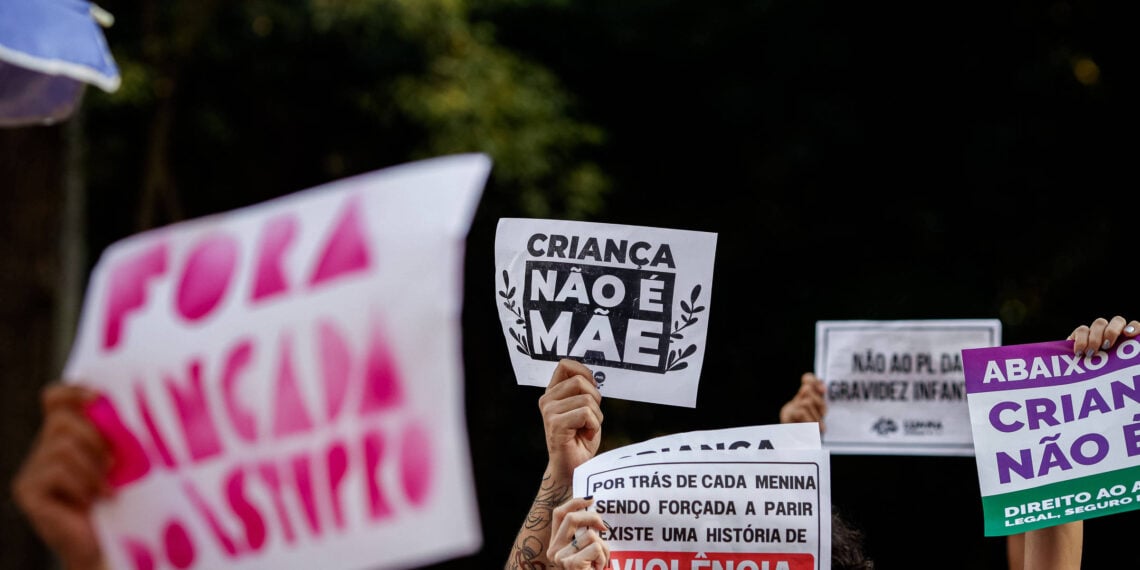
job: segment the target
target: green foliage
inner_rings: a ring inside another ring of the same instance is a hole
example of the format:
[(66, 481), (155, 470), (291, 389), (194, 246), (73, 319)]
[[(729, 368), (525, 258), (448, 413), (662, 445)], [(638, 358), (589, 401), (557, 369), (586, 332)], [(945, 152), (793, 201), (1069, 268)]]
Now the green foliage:
[(582, 218), (600, 209), (607, 183), (598, 166), (577, 156), (577, 151), (602, 143), (602, 130), (572, 118), (573, 102), (552, 73), (496, 45), (490, 24), (471, 22), (466, 2), (459, 0), (409, 0), (397, 1), (363, 0), (341, 3), (317, 2), (313, 18), (326, 33), (342, 33), (366, 20), (384, 16), (396, 22), (398, 38), (421, 49), (423, 67), (396, 76), (381, 89), (364, 94), (359, 101), (363, 109), (381, 117), (389, 108), (385, 101), (393, 102), (397, 111), (425, 130), (426, 139), (411, 152), (417, 158), (472, 151), (486, 152), (495, 159), (495, 184), (513, 194), (526, 216)]
[(91, 135), (103, 142), (95, 148), (95, 189), (132, 187), (147, 167), (145, 147), (154, 147), (156, 112), (166, 101), (174, 104), (170, 149), (175, 181), (188, 205), (186, 215), (198, 215), (267, 198), (336, 178), (410, 160), (461, 152), (487, 152), (494, 160), (493, 178), (485, 199), (497, 201), (496, 209), (528, 216), (582, 218), (600, 210), (608, 181), (588, 155), (603, 142), (602, 130), (575, 117), (574, 101), (550, 71), (497, 45), (491, 24), (473, 21), (465, 0), (313, 0), (304, 3), (258, 0), (244, 3), (180, 2), (155, 8), (150, 17), (132, 19), (133, 13), (115, 13), (119, 20), (108, 39), (123, 74), (123, 87), (115, 94), (98, 96), (92, 107)]

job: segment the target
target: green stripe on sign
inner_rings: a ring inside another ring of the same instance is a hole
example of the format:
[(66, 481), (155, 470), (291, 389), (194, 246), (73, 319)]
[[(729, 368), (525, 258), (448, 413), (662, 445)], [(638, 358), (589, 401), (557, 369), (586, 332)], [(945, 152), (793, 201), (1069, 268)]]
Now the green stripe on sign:
[(999, 536), (1010, 535), (1070, 522), (1140, 509), (1140, 466), (1136, 466), (1009, 493), (982, 497), (985, 526), (985, 536)]

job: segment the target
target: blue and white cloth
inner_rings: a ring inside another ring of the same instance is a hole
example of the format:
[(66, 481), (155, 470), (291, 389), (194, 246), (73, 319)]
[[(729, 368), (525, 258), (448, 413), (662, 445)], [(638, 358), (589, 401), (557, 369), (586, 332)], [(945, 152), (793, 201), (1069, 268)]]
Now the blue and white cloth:
[(41, 124), (51, 124), (69, 117), (78, 103), (86, 84), (95, 85), (109, 93), (116, 91), (120, 84), (120, 75), (96, 16), (107, 14), (90, 2), (83, 0), (0, 0), (0, 127), (15, 127)]

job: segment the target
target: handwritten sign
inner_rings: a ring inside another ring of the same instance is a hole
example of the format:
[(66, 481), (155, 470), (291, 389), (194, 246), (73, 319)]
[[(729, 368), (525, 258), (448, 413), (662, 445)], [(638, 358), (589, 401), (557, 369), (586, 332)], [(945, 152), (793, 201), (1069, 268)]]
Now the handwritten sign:
[(486, 156), (474, 154), (438, 158), (360, 175), (253, 206), (135, 235), (108, 247), (93, 272), (65, 377), (96, 387), (103, 395), (87, 412), (113, 446), (113, 498), (97, 505), (93, 518), (111, 569), (404, 568), (468, 554), (482, 545), (465, 430), (460, 325), (463, 250), (467, 231), (491, 165)]
[(1100, 351), (1090, 356), (1074, 356), (1072, 340), (966, 350), (962, 351), (987, 537), (1007, 535), (1079, 520), (1140, 509), (1140, 342), (1129, 338), (1108, 351)]
[(591, 366), (605, 397), (695, 407), (710, 310), (712, 275), (717, 236), (713, 233), (609, 224), (537, 219), (501, 219), (496, 232), (496, 302), (518, 384), (545, 387), (558, 360), (567, 356)]
[(816, 327), (816, 374), (826, 383), (827, 410), (823, 446), (836, 454), (891, 454), (968, 456), (974, 454), (961, 354), (964, 348), (992, 347), (1000, 344), (1001, 324), (997, 319), (949, 319), (944, 320), (878, 321), (818, 321)]
[[(692, 439), (680, 434), (601, 454), (575, 469), (574, 495), (595, 497), (594, 507), (610, 528), (601, 535), (610, 543), (612, 568), (722, 568), (782, 570), (830, 570), (831, 558), (830, 470), (828, 454), (818, 447), (783, 447), (784, 442), (802, 441), (808, 431), (819, 431), (815, 423), (755, 427), (758, 431), (694, 432)], [(752, 444), (758, 441), (781, 442), (780, 446)]]

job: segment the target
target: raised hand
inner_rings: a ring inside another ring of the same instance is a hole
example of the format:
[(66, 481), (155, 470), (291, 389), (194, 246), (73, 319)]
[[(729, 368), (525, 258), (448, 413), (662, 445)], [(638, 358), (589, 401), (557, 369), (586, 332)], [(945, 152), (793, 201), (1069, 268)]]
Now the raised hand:
[(111, 495), (111, 490), (106, 480), (111, 455), (107, 444), (83, 413), (83, 407), (95, 397), (95, 393), (78, 385), (56, 384), (46, 387), (42, 393), (43, 423), (30, 452), (13, 480), (12, 487), (13, 498), (40, 537), (60, 558), (66, 570), (93, 570), (103, 568), (103, 556), (89, 515), (96, 500)]
[(821, 432), (825, 431), (823, 418), (826, 414), (827, 406), (824, 398), (825, 390), (824, 383), (811, 372), (805, 372), (801, 378), (801, 386), (793, 398), (782, 406), (779, 417), (781, 423), (818, 422)]

